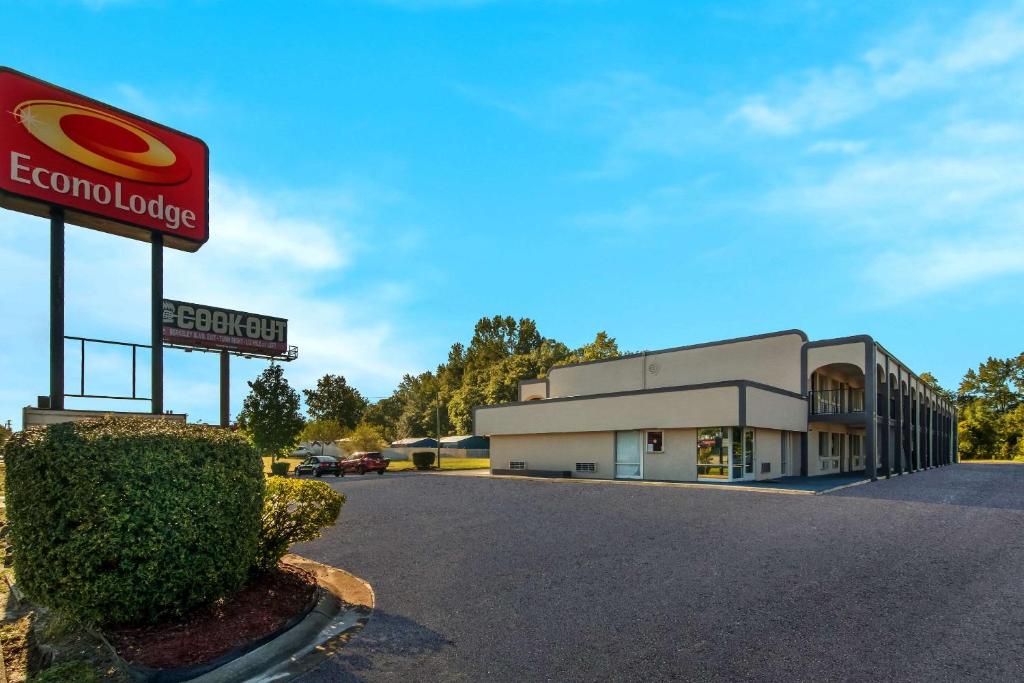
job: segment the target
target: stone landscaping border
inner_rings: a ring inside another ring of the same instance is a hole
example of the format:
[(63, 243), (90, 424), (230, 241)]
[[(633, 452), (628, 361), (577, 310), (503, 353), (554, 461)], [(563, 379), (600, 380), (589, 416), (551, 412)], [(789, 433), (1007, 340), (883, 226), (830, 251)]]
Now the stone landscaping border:
[[(367, 582), (341, 569), (318, 563), (294, 554), (288, 554), (281, 560), (286, 564), (302, 569), (314, 575), (319, 586), (317, 599), (305, 613), (256, 646), (246, 646), (215, 660), (213, 669), (209, 664), (172, 670), (155, 670), (134, 666), (114, 654), (122, 668), (132, 679), (141, 683), (241, 683), (247, 681), (279, 681), (288, 679), (311, 669), (342, 647), (369, 619), (375, 604), (374, 592)], [(107, 646), (113, 652), (112, 646), (104, 639)]]

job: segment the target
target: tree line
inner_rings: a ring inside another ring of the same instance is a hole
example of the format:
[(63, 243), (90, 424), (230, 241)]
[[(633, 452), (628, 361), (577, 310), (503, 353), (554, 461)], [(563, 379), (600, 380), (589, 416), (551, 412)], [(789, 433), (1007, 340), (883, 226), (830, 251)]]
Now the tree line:
[[(600, 330), (591, 342), (575, 349), (541, 334), (534, 319), (496, 316), (478, 320), (468, 345), (457, 342), (451, 345), (446, 362), (417, 375), (405, 374), (391, 396), (371, 403), (340, 374), (324, 374), (313, 388), (303, 389), (308, 417), (302, 415), (300, 395), (289, 386), (280, 365), (271, 365), (249, 385), (251, 390), (238, 421), (264, 453), (283, 454), (302, 441), (333, 442), (346, 437), (354, 450), (376, 450), (400, 438), (426, 436), (441, 435), (472, 433), (472, 407), (516, 401), (519, 379), (544, 378), (553, 366), (622, 356), (615, 339)], [(990, 357), (976, 368), (968, 369), (956, 391), (944, 390), (930, 372), (920, 377), (958, 407), (959, 448), (963, 459), (1024, 459), (1024, 353), (1004, 360)]]
[(990, 357), (976, 368), (968, 370), (961, 382), (954, 398), (959, 414), (958, 431), (960, 455), (966, 459), (999, 459), (1024, 461), (1024, 352), (1015, 357), (1003, 359)]
[(541, 334), (534, 319), (496, 316), (478, 320), (468, 346), (456, 341), (450, 348), (446, 362), (417, 375), (405, 374), (391, 396), (371, 403), (340, 374), (325, 374), (314, 387), (303, 390), (308, 418), (302, 416), (300, 395), (288, 384), (281, 365), (271, 364), (252, 382), (237, 423), (264, 454), (279, 456), (293, 449), (299, 441), (333, 442), (346, 437), (352, 450), (375, 450), (401, 438), (436, 435), (439, 426), (441, 435), (472, 433), (472, 407), (516, 401), (519, 380), (544, 376), (554, 366), (621, 356), (616, 340), (603, 331), (597, 333), (593, 341), (575, 349)]

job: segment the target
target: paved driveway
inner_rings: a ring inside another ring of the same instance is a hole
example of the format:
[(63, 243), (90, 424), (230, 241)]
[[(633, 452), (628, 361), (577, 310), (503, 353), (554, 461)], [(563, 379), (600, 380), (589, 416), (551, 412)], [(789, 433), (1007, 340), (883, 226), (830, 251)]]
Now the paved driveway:
[(318, 541), (295, 549), (304, 555), (345, 568), (367, 579), (377, 591), (377, 611), (364, 631), (337, 656), (302, 681), (493, 681), (704, 680), (897, 681), (1024, 680), (1024, 466), (958, 465), (818, 496), (422, 475), (349, 477), (331, 484), (349, 497), (341, 523)]

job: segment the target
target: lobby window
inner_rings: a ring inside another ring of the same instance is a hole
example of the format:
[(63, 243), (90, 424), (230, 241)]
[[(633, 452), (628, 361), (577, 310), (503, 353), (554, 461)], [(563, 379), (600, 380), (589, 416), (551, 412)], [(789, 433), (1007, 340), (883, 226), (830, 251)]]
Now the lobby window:
[(664, 438), (663, 431), (647, 431), (646, 436), (646, 453), (664, 453)]
[(697, 429), (697, 472), (699, 477), (707, 477), (719, 479), (729, 479), (728, 467), (729, 447), (728, 429), (719, 427)]

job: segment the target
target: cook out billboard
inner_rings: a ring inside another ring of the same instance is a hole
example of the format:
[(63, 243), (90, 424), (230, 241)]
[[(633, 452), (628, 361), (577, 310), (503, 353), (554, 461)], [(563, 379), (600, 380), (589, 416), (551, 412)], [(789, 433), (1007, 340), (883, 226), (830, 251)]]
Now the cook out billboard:
[(162, 338), (165, 343), (257, 354), (267, 356), (277, 356), (287, 353), (287, 320), (280, 318), (192, 303), (163, 299), (162, 304)]
[(46, 217), (51, 206), (64, 207), (66, 222), (147, 241), (152, 232), (164, 233), (166, 246), (193, 252), (208, 240), (208, 149), (204, 141), (6, 68), (0, 66), (0, 206)]

